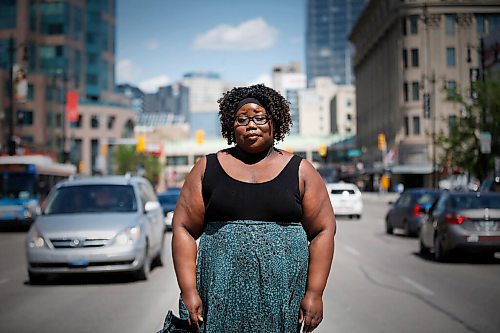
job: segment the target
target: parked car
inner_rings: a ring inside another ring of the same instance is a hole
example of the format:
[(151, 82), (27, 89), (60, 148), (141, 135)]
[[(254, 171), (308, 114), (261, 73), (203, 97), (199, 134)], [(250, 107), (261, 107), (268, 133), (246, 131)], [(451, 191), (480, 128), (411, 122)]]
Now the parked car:
[(339, 182), (340, 183), (332, 183), (326, 184), (327, 189), (329, 194), (330, 200), (333, 206), (335, 215), (338, 216), (347, 216), (351, 217), (361, 218), (363, 210), (362, 196), (360, 190), (355, 184)]
[(166, 191), (158, 194), (158, 199), (163, 210), (164, 216), (164, 222), (166, 230), (172, 230), (172, 223), (174, 212), (180, 194), (181, 188), (170, 188)]
[(436, 203), (432, 206), (422, 227), (420, 234), (420, 251), (424, 254), (432, 251), (436, 260), (441, 261), (445, 259), (451, 251), (459, 250), (492, 253), (500, 251), (500, 193), (444, 192)]
[(55, 186), (47, 198), (41, 214), (29, 230), (25, 243), (29, 278), (32, 283), (43, 282), (48, 275), (54, 273), (121, 272), (133, 272), (138, 279), (148, 279), (152, 259), (157, 264), (162, 265), (164, 232), (163, 215), (161, 207), (150, 183), (142, 177), (124, 176), (108, 176), (69, 180)]
[(417, 188), (405, 190), (403, 193), (402, 192), (396, 202), (392, 204), (387, 213), (385, 218), (386, 234), (393, 234), (393, 228), (403, 229), (407, 236), (413, 236), (418, 235), (419, 231), (424, 219), (426, 209), (430, 208), (433, 203), (439, 198), (440, 190), (429, 188)]

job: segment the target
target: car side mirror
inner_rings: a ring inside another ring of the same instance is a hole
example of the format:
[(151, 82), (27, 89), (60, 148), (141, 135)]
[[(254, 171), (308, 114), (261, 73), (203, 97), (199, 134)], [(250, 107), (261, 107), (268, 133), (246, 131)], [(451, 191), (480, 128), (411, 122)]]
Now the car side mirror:
[(147, 202), (146, 202), (144, 210), (146, 214), (157, 209), (160, 208), (160, 205), (158, 201), (149, 201)]

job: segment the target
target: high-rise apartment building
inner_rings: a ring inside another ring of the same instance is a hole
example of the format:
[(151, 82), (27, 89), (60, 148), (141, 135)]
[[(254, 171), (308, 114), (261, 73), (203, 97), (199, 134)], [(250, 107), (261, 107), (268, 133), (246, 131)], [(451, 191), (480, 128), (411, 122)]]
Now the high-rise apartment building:
[(408, 187), (436, 185), (436, 161), (437, 147), (433, 142), (433, 135), (440, 133), (446, 134), (460, 116), (461, 106), (449, 99), (459, 92), (464, 96), (470, 97), (471, 82), (477, 79), (482, 66), (481, 59), (492, 59), (493, 52), (481, 52), (481, 40), (488, 41), (485, 45), (495, 44), (492, 38), (499, 43), (500, 5), (496, 0), (463, 0), (459, 1), (423, 0), (371, 0), (353, 29), (350, 38), (356, 49), (354, 61), (356, 80), (357, 122), (357, 144), (362, 149), (365, 166), (370, 169), (383, 169), (382, 152), (376, 147), (379, 134), (385, 134), (387, 149), (393, 157), (392, 173), (397, 182), (402, 182)]
[[(9, 138), (15, 138), (28, 151), (55, 153), (66, 157), (70, 151), (73, 163), (83, 162), (86, 172), (93, 172), (102, 143), (111, 141), (116, 137), (133, 136), (134, 112), (122, 104), (114, 93), (115, 85), (114, 69), (115, 65), (115, 0), (70, 0), (50, 1), (28, 0), (9, 0), (0, 2), (0, 78), (2, 85), (10, 85), (12, 68), (25, 73), (27, 84), (25, 98), (15, 99), (17, 91), (11, 96), (1, 88), (0, 93), (0, 114), (1, 142), (4, 147)], [(69, 123), (66, 113), (66, 95), (69, 90), (78, 92), (78, 120)]]
[(348, 35), (351, 29), (364, 7), (366, 0), (307, 0), (306, 25), (306, 71), (308, 86), (312, 85), (315, 77), (324, 76), (332, 78), (333, 82), (337, 84), (353, 84), (354, 80), (351, 63), (352, 51), (352, 47), (349, 43), (348, 39)]
[(273, 67), (272, 74), (272, 80), (273, 88), (282, 94), (290, 103), (290, 112), (292, 119), (292, 125), (290, 129), (290, 134), (299, 134), (300, 123), (298, 99), (298, 90), (306, 88), (306, 79), (305, 75), (301, 70), (300, 63), (296, 62), (285, 65), (280, 65)]

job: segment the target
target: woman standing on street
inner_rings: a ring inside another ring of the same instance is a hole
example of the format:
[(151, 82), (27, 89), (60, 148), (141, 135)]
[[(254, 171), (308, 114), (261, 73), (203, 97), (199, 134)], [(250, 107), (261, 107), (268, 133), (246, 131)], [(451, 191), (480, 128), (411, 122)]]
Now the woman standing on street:
[[(190, 321), (191, 325), (202, 332), (237, 332), (296, 333), (302, 328), (302, 332), (312, 332), (322, 320), (323, 312), (322, 298), (332, 263), (336, 225), (332, 207), (324, 182), (313, 166), (306, 160), (274, 147), (275, 141), (281, 141), (289, 132), (291, 121), (288, 102), (277, 92), (263, 85), (233, 88), (219, 100), (222, 135), (233, 147), (208, 155), (197, 162), (186, 179), (174, 214), (172, 247), (174, 264), (181, 295), (181, 317)], [(200, 238), (199, 249), (195, 241)]]

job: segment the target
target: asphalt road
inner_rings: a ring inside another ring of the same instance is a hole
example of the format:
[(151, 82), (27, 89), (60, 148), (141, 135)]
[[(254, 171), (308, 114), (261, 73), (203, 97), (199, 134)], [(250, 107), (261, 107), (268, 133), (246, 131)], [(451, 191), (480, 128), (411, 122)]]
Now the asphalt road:
[[(436, 263), (429, 257), (421, 257), (418, 253), (418, 239), (396, 235), (390, 236), (385, 234), (383, 220), (387, 207), (388, 197), (365, 194), (365, 209), (362, 220), (339, 219), (334, 264), (324, 298), (324, 321), (315, 332), (363, 332), (408, 332), (500, 332), (500, 259), (485, 259), (473, 257), (457, 258), (448, 263)], [(56, 277), (43, 286), (31, 286), (27, 280), (23, 245), (25, 232), (1, 230), (0, 238), (0, 333), (44, 332), (55, 333), (62, 332), (153, 333), (161, 327), (163, 318), (168, 309), (177, 309), (178, 290), (171, 262), (152, 271), (151, 278), (146, 282), (137, 282), (126, 276), (115, 275), (97, 276)]]

